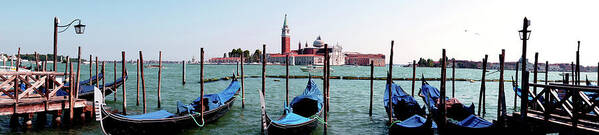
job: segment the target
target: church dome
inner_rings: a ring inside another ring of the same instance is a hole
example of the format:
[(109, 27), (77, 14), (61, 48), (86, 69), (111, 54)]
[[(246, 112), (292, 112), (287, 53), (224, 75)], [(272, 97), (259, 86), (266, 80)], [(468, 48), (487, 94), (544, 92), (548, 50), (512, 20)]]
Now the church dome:
[(318, 36), (316, 40), (313, 42), (313, 46), (316, 47), (323, 47), (325, 43), (326, 42), (322, 41), (320, 36)]

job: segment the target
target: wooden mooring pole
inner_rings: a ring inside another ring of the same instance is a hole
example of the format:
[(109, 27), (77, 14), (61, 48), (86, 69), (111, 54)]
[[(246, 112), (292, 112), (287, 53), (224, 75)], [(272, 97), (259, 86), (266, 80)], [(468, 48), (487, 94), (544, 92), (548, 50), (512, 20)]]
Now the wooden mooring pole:
[[(201, 48), (200, 51), (200, 64), (200, 94), (201, 104), (200, 102), (201, 108), (201, 117), (203, 120), (204, 116), (204, 100), (203, 96), (204, 98), (204, 48)], [(202, 124), (204, 124), (203, 122)]]
[[(112, 82), (116, 83), (117, 77), (117, 67), (116, 60), (114, 60), (113, 63), (113, 69), (114, 79), (113, 77), (114, 81)], [(114, 94), (113, 95), (114, 101), (116, 102), (117, 97), (118, 93), (117, 91), (117, 87), (115, 87), (112, 89)]]
[(369, 112), (369, 116), (372, 117), (372, 113), (373, 97), (373, 86), (374, 74), (373, 76), (374, 72), (374, 66), (373, 61), (370, 61), (370, 70), (371, 68), (370, 73), (371, 73), (370, 76), (370, 99)]
[[(99, 65), (98, 61), (98, 57), (96, 55), (95, 60), (95, 74), (96, 78), (95, 76), (96, 82), (96, 87), (99, 88), (99, 82), (98, 69)], [(103, 74), (102, 74), (103, 76), (105, 75)]]
[(325, 49), (324, 60), (323, 79), (323, 89), (325, 92), (324, 96), (325, 108), (325, 119), (327, 118), (326, 114), (328, 114), (329, 108), (328, 109), (329, 98), (328, 81), (327, 81), (329, 77), (328, 70), (330, 69), (329, 66), (329, 60), (328, 62), (329, 54), (328, 44), (326, 44), (324, 45)]
[(441, 67), (442, 65), (441, 72), (441, 76), (440, 93), (440, 105), (441, 107), (439, 108), (441, 112), (441, 121), (440, 126), (442, 130), (446, 128), (446, 105), (446, 100), (442, 100), (445, 99), (446, 99), (446, 61), (447, 59), (446, 54), (446, 50), (444, 49), (442, 50), (442, 54)]
[(580, 54), (579, 56), (580, 52), (580, 42), (582, 41), (577, 41), (578, 44), (576, 54), (576, 81), (577, 81), (576, 85), (580, 85), (580, 76), (581, 78), (580, 71), (580, 56), (579, 58)]
[(521, 103), (520, 109), (522, 117), (523, 122), (525, 122), (526, 121), (528, 105), (529, 83), (528, 85), (529, 77), (529, 73), (528, 71), (524, 71), (523, 73), (522, 71), (522, 88), (521, 93), (522, 93), (520, 97), (520, 105)]
[(244, 86), (244, 53), (241, 53), (241, 66), (240, 64), (241, 70), (241, 87), (242, 95), (241, 93), (242, 99), (242, 107), (243, 109), (245, 105), (245, 101)]
[(389, 62), (388, 79), (389, 80), (387, 85), (388, 89), (388, 98), (389, 96), (388, 105), (388, 122), (391, 123), (393, 122), (392, 117), (393, 116), (392, 107), (392, 105), (393, 107), (391, 98), (392, 96), (392, 81), (393, 83), (392, 76), (393, 58), (393, 54), (394, 40), (391, 41), (391, 42)]
[[(534, 65), (533, 74), (533, 83), (535, 83), (536, 85), (537, 81), (538, 67), (538, 52), (536, 52), (535, 55)], [(533, 95), (536, 95), (537, 93), (537, 87), (535, 86), (533, 86)], [(536, 104), (535, 105), (536, 107)]]
[(122, 51), (122, 68), (121, 75), (123, 79), (122, 90), (122, 101), (123, 99), (122, 105), (123, 109), (122, 113), (125, 115), (127, 114), (127, 110), (126, 93), (126, 79), (124, 79), (127, 73), (126, 68), (125, 51)]
[(412, 69), (413, 69), (412, 72), (413, 70), (412, 75), (412, 83), (411, 96), (414, 97), (414, 93), (415, 89), (416, 85), (415, 87), (415, 83), (416, 77), (415, 79), (416, 75), (416, 68), (418, 64), (417, 64), (415, 60), (413, 60)]
[(158, 80), (157, 97), (157, 108), (161, 108), (161, 71), (163, 67), (162, 66), (162, 51), (159, 51), (159, 63), (158, 76)]
[[(331, 79), (330, 74), (331, 69), (330, 66), (331, 68), (330, 59), (330, 54), (328, 53), (326, 53), (327, 67), (326, 74), (327, 72), (327, 83), (326, 88), (327, 94), (327, 98), (326, 102), (327, 101), (326, 105), (327, 111), (326, 109), (327, 113), (328, 113), (330, 109), (330, 77)], [(325, 121), (326, 123), (326, 119), (325, 117)], [(326, 50), (328, 50), (327, 48)]]
[(505, 51), (503, 48), (502, 51), (500, 55), (499, 54), (500, 62), (500, 68), (499, 85), (498, 104), (497, 114), (497, 118), (501, 126), (505, 126), (505, 122), (506, 110), (505, 100), (504, 81), (504, 67), (505, 55)]
[[(454, 57), (452, 60), (452, 97), (455, 98), (455, 70), (456, 66), (455, 59)], [(482, 80), (484, 85), (484, 80), (485, 80), (484, 77)], [(485, 57), (487, 56), (486, 54)], [(485, 59), (486, 61), (486, 58)], [(484, 72), (483, 73), (484, 75)]]
[(574, 62), (571, 62), (571, 72), (572, 78), (571, 76), (572, 80), (572, 84), (575, 85), (576, 85), (576, 79), (575, 75), (576, 77), (575, 68)]
[(325, 89), (327, 92), (326, 91), (325, 109), (326, 107), (324, 118), (324, 135), (328, 134), (327, 133), (328, 123), (327, 125), (329, 112), (330, 104), (330, 95), (329, 97), (330, 91), (330, 80), (329, 82), (330, 76), (330, 57), (328, 49), (328, 44), (325, 44), (325, 48), (326, 52), (325, 54), (326, 68), (326, 76), (325, 81), (326, 79), (326, 85)]
[[(483, 58), (482, 70), (483, 68), (482, 73), (481, 86), (479, 95), (478, 114), (480, 116), (484, 117), (485, 111), (485, 98), (486, 84), (485, 86), (486, 71), (488, 55), (485, 55), (484, 60)], [(482, 115), (481, 112), (481, 108), (482, 110)]]
[[(517, 73), (515, 73), (516, 75), (515, 82), (513, 82), (513, 88), (514, 86), (517, 90), (518, 86), (518, 77), (519, 67), (519, 63), (520, 62), (516, 63), (516, 67), (515, 72)], [(517, 108), (517, 97), (518, 97), (516, 92), (514, 92), (514, 101), (513, 99), (514, 103), (513, 105), (514, 107), (514, 112)]]
[(289, 105), (289, 56), (287, 53), (286, 58), (286, 65), (285, 63), (286, 69), (286, 81), (285, 79), (286, 84), (286, 88), (285, 103), (286, 106)]
[(138, 65), (140, 70), (140, 74), (142, 87), (142, 94), (143, 108), (143, 112), (145, 113), (147, 112), (146, 95), (145, 84), (143, 63), (143, 58), (142, 51), (139, 51), (139, 60), (140, 64)]
[(102, 96), (104, 100), (105, 94), (106, 93), (105, 90), (106, 90), (105, 85), (105, 61), (102, 61), (102, 66), (101, 70), (103, 71), (101, 71), (103, 75), (102, 78)]
[(140, 62), (138, 58), (136, 61), (136, 85), (137, 83), (136, 90), (136, 106), (139, 106), (139, 96), (140, 80), (140, 74), (139, 76), (140, 68)]
[[(262, 68), (262, 75), (261, 90), (264, 97), (265, 97), (265, 83), (266, 75), (265, 77), (266, 69), (266, 63), (265, 54), (266, 44), (263, 44), (262, 57), (261, 56)], [(261, 133), (265, 133), (266, 124), (261, 124)], [(261, 120), (263, 122), (265, 121), (265, 117), (266, 116), (262, 115)]]
[(185, 66), (185, 60), (183, 60), (182, 63), (182, 83), (184, 86), (186, 82), (186, 78), (185, 74), (186, 68), (185, 69), (186, 64)]
[(75, 81), (73, 74), (73, 69), (72, 62), (69, 62), (69, 79), (71, 86), (70, 84), (68, 101), (69, 103), (69, 122), (72, 122), (73, 116), (73, 92), (74, 92), (76, 87), (75, 84), (76, 84)]
[(569, 82), (570, 74), (569, 73), (565, 73), (564, 78), (564, 84), (569, 84), (570, 80)]
[(89, 62), (89, 77), (90, 83), (89, 81), (90, 85), (94, 85), (92, 84), (93, 80), (92, 82), (93, 77), (92, 79), (93, 75), (92, 69), (93, 63), (93, 59), (92, 61), (93, 58), (91, 54), (90, 53)]
[[(74, 84), (75, 84), (76, 88), (74, 93), (75, 97), (75, 99), (79, 99), (78, 98), (80, 87), (80, 80), (81, 66), (82, 62), (81, 57), (81, 46), (79, 46), (78, 49), (78, 60), (77, 67), (76, 80)], [(75, 103), (71, 104), (74, 105), (74, 104)]]
[(265, 93), (265, 85), (264, 87), (266, 76), (266, 62), (267, 64), (266, 57), (266, 53), (265, 55), (266, 49), (266, 44), (263, 44), (262, 57), (262, 85), (263, 83), (262, 88), (262, 93), (266, 98)]
[(40, 71), (39, 62), (39, 54), (37, 52), (33, 52), (35, 53), (35, 60), (36, 64), (35, 71)]
[[(16, 76), (15, 74), (14, 85), (14, 95), (15, 99), (13, 117), (11, 119), (11, 123), (15, 123), (18, 124), (18, 120), (19, 118), (18, 114), (18, 110), (19, 98), (18, 97), (20, 89), (19, 86), (20, 81), (23, 81), (18, 78), (20, 78), (18, 74)], [(18, 72), (19, 70), (19, 63), (17, 59), (16, 68), (15, 70)], [(18, 55), (20, 55), (20, 46), (18, 49)]]
[[(65, 72), (65, 74), (69, 73), (69, 69), (70, 59), (68, 55), (66, 58), (67, 60), (65, 66), (64, 74)], [(44, 67), (46, 64), (43, 64)], [(73, 80), (68, 80), (71, 81)], [(45, 69), (44, 70), (45, 72)]]
[(549, 68), (548, 64), (549, 66), (548, 61), (546, 61), (545, 68), (545, 85), (549, 84), (548, 83), (548, 79)]
[[(327, 83), (326, 79), (328, 78), (327, 75), (327, 71), (326, 73), (327, 69), (328, 71), (327, 64), (328, 44), (326, 44), (324, 45), (325, 51), (324, 55), (323, 68), (323, 73), (322, 77), (323, 83), (323, 92), (324, 108), (324, 117), (326, 118), (328, 113), (327, 109), (327, 105), (328, 95), (327, 97), (328, 92), (326, 88), (327, 88)], [(325, 131), (326, 133), (326, 130)]]

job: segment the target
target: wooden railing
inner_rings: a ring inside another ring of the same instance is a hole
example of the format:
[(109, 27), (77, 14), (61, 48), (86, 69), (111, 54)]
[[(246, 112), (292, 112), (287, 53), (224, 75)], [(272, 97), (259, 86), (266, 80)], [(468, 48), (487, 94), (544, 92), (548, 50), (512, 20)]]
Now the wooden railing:
[[(532, 94), (532, 101), (528, 101), (533, 103), (532, 109), (543, 113), (545, 121), (549, 121), (553, 116), (565, 114), (570, 121), (573, 127), (577, 127), (582, 117), (586, 121), (590, 121), (595, 123), (599, 121), (599, 109), (597, 101), (590, 100), (584, 92), (595, 92), (599, 93), (599, 87), (595, 86), (584, 86), (561, 84), (538, 84), (530, 83), (529, 85), (532, 87), (543, 88), (538, 94)], [(565, 96), (561, 97), (558, 96), (558, 90), (565, 92)], [(529, 93), (532, 93), (529, 88)], [(541, 101), (541, 97), (543, 98)]]
[[(47, 103), (51, 98), (57, 97), (56, 93), (61, 89), (65, 90), (67, 93), (71, 93), (71, 87), (67, 86), (61, 81), (56, 79), (60, 76), (64, 76), (61, 78), (66, 78), (70, 74), (55, 72), (0, 72), (0, 99), (3, 99), (3, 103), (11, 103), (11, 101), (5, 99), (13, 99), (12, 103), (15, 103), (14, 109), (16, 114), (17, 106), (23, 102), (18, 101), (26, 98), (29, 99), (35, 98), (44, 100)], [(25, 85), (25, 89), (21, 88), (21, 85)]]

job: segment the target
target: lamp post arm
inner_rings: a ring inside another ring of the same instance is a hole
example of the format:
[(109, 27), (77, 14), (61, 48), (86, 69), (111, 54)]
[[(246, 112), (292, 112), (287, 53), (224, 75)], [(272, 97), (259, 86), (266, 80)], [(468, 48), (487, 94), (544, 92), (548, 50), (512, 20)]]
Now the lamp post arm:
[(67, 25), (59, 26), (56, 27), (62, 27), (60, 28), (65, 27), (66, 27), (66, 28), (58, 32), (59, 33), (61, 33), (67, 30), (69, 27), (70, 26), (76, 21), (79, 23), (81, 23), (81, 20), (80, 19), (76, 19), (74, 20), (68, 24)]

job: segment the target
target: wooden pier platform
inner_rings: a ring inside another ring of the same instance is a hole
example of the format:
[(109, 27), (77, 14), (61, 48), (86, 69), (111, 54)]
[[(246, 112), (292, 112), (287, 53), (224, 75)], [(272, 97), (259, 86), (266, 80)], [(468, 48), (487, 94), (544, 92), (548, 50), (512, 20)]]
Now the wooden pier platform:
[[(64, 97), (54, 97), (48, 100), (48, 106), (46, 110), (46, 100), (43, 98), (26, 98), (20, 99), (16, 112), (18, 114), (33, 113), (50, 111), (54, 111), (66, 109), (70, 108), (68, 101), (68, 98)], [(0, 98), (0, 115), (11, 115), (15, 113), (14, 107), (15, 105), (15, 100), (8, 98)], [(83, 108), (87, 106), (92, 106), (86, 100), (78, 99), (74, 101), (74, 108)]]
[(539, 133), (556, 133), (561, 132), (559, 133), (576, 134), (595, 134), (599, 133), (599, 122), (594, 122), (590, 120), (586, 120), (580, 119), (578, 124), (577, 124), (576, 128), (573, 127), (572, 120), (567, 117), (569, 116), (564, 116), (555, 114), (551, 114), (548, 120), (545, 120), (544, 114), (539, 111), (528, 111), (525, 122), (523, 122), (521, 116), (522, 116), (520, 112), (516, 112), (507, 115), (508, 121), (508, 126), (513, 129), (521, 129), (524, 127), (518, 127), (518, 125), (522, 125), (526, 124), (528, 129), (527, 130), (532, 132)]
[[(584, 92), (599, 92), (599, 87), (595, 86), (572, 85), (566, 84), (544, 84), (524, 83), (525, 85), (522, 90), (523, 95), (527, 95), (531, 93), (532, 100), (521, 96), (520, 101), (529, 102), (527, 103), (523, 103), (520, 107), (521, 112), (515, 112), (511, 114), (506, 114), (508, 127), (521, 130), (524, 132), (541, 133), (580, 134), (599, 134), (599, 121), (598, 110), (599, 110), (597, 101), (590, 100)], [(536, 87), (541, 89), (540, 93), (535, 93), (529, 89), (529, 86)], [(558, 90), (563, 92), (563, 97), (559, 97), (557, 93)]]

